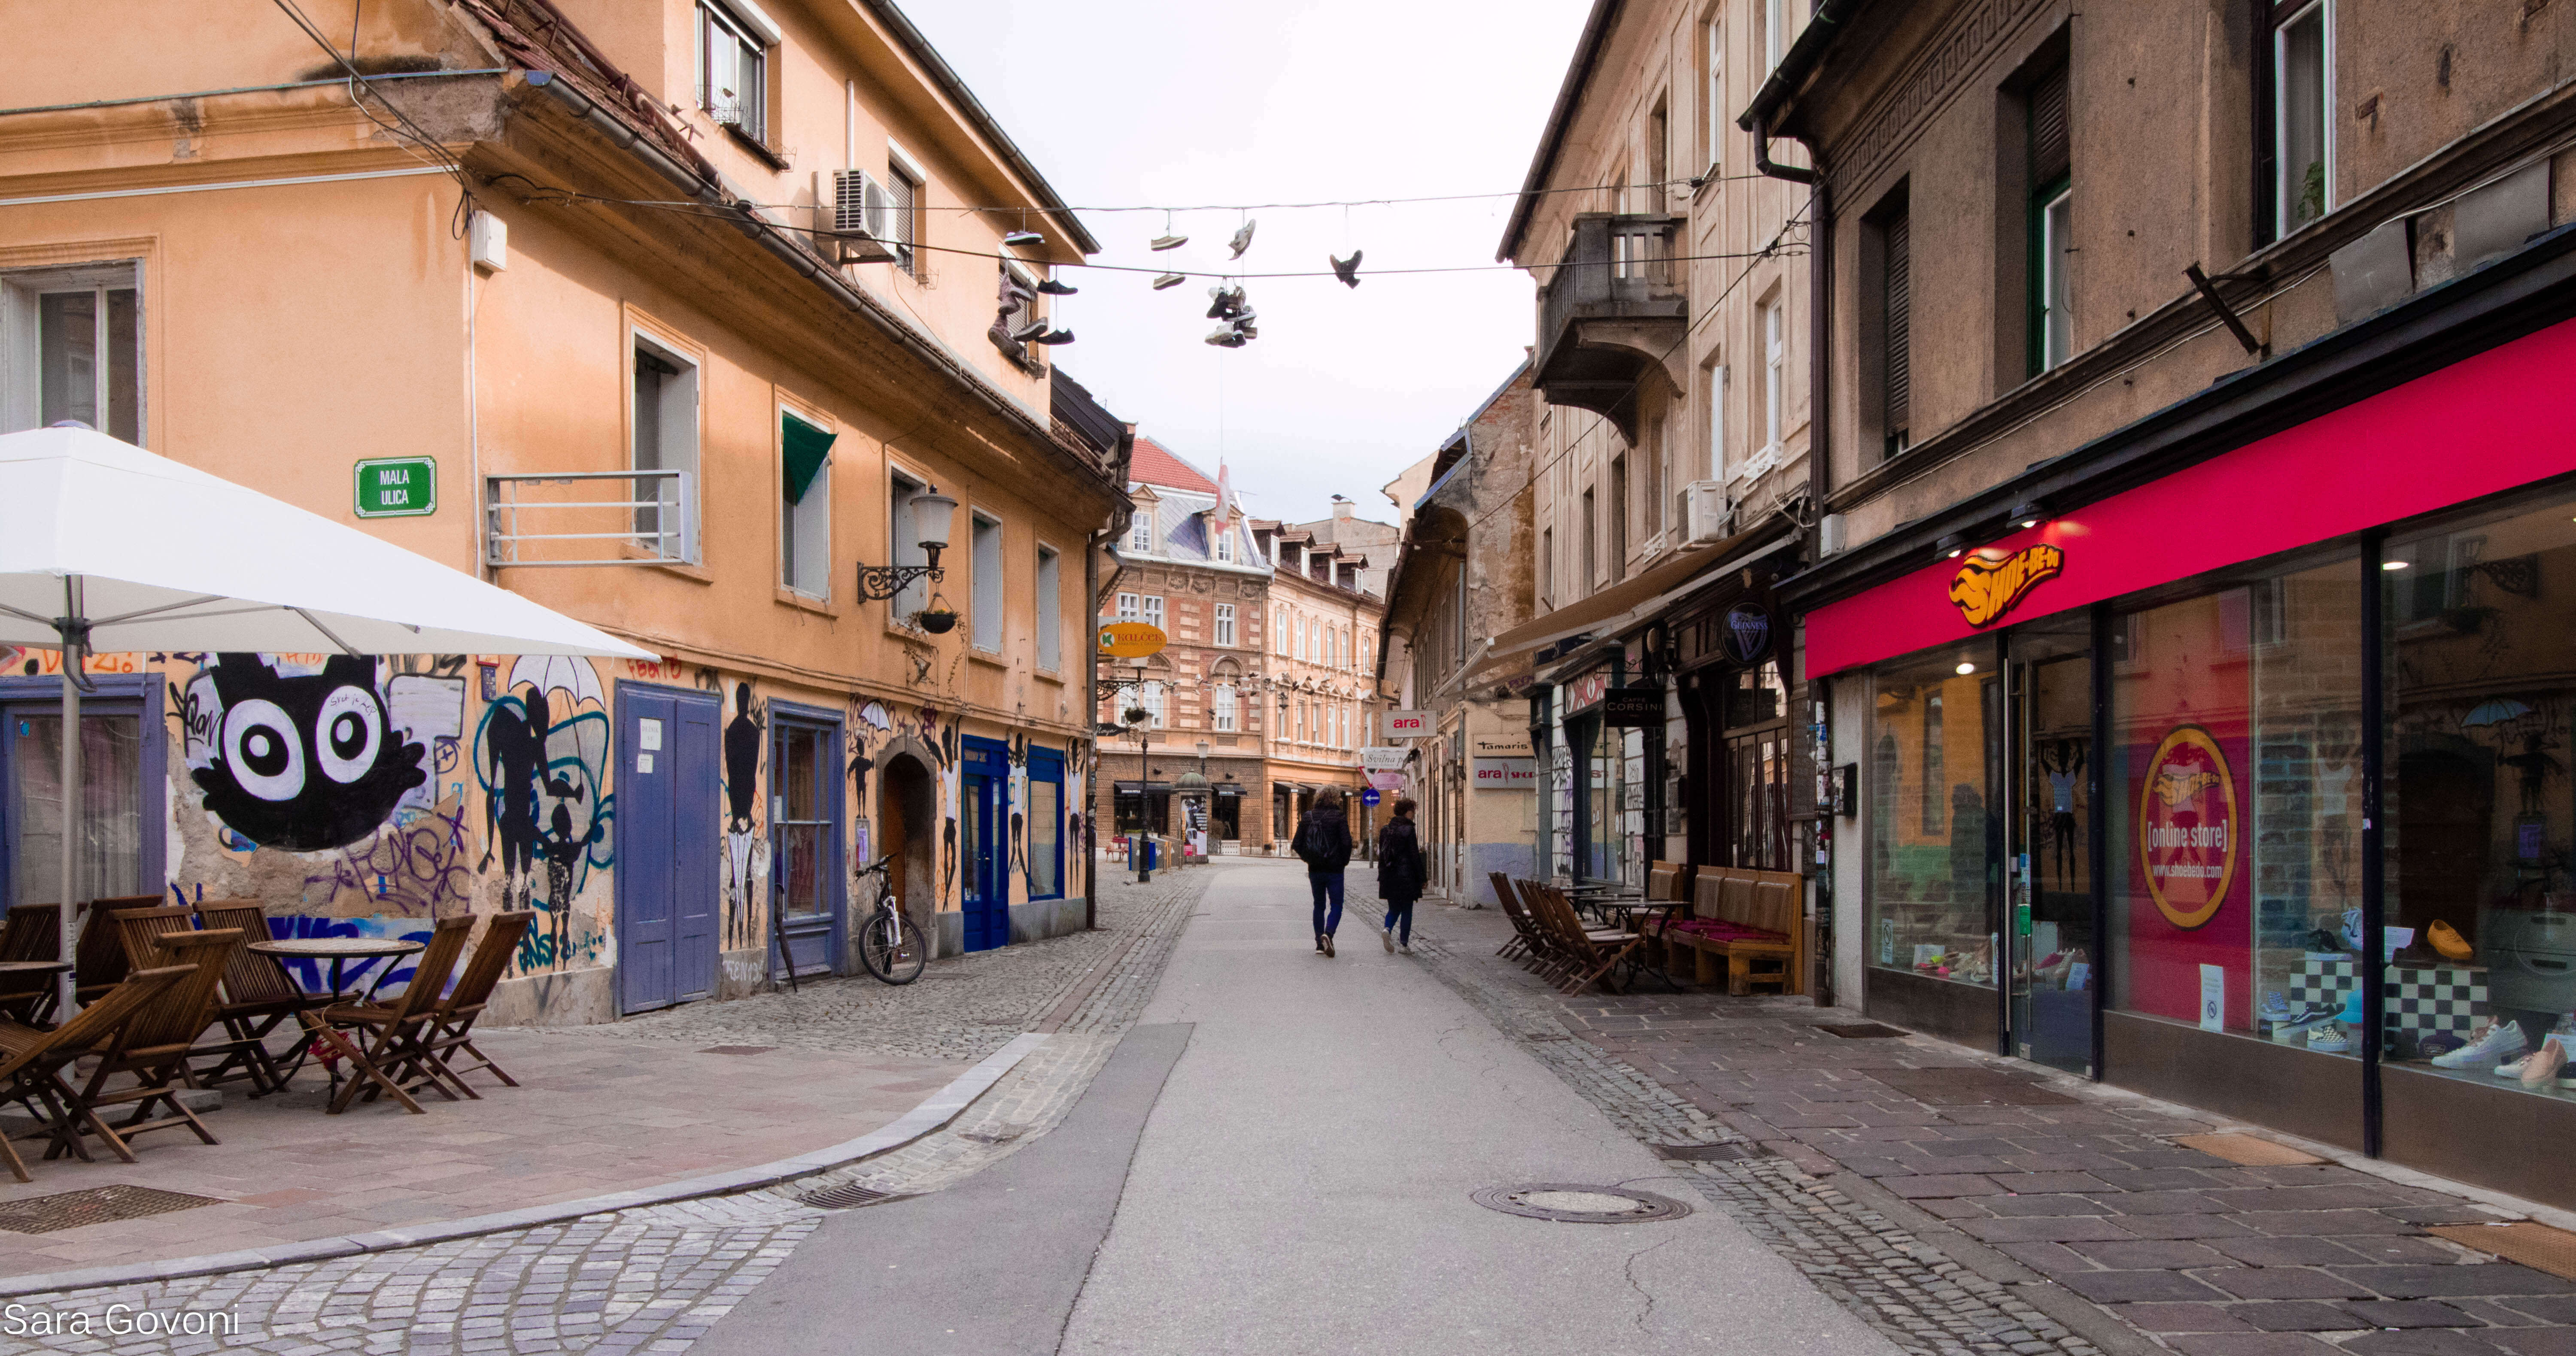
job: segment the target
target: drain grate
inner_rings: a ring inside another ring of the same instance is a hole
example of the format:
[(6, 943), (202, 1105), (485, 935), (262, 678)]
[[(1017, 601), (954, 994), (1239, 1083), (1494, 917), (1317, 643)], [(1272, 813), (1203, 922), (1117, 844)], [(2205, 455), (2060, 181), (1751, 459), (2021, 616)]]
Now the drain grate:
[(2531, 1221), (2496, 1225), (2434, 1226), (2428, 1232), (2476, 1250), (2490, 1253), (2564, 1279), (2576, 1280), (2576, 1235)]
[(1778, 1156), (1758, 1143), (1744, 1142), (1713, 1144), (1652, 1144), (1648, 1146), (1659, 1158), (1670, 1161), (1737, 1161)]
[(2178, 1136), (2172, 1141), (2182, 1147), (2196, 1150), (2233, 1163), (2248, 1166), (2277, 1166), (2319, 1164), (2325, 1160), (2290, 1147), (2252, 1135), (2239, 1133), (2215, 1133)]
[(1541, 1183), (1509, 1187), (1490, 1187), (1471, 1192), (1471, 1200), (1484, 1207), (1504, 1213), (1557, 1222), (1600, 1223), (1630, 1223), (1679, 1218), (1692, 1212), (1689, 1205), (1671, 1198), (1621, 1187), (1554, 1183)]
[(698, 1053), (729, 1055), (751, 1055), (769, 1052), (777, 1048), (773, 1046), (753, 1045), (721, 1045), (701, 1049)]
[(96, 1224), (140, 1218), (225, 1202), (219, 1199), (139, 1186), (112, 1185), (8, 1202), (0, 1205), (0, 1230), (24, 1234), (42, 1234)]
[(852, 1183), (846, 1183), (805, 1193), (796, 1198), (802, 1203), (826, 1209), (854, 1209), (901, 1199), (901, 1194), (881, 1191)]
[(1834, 1036), (1847, 1039), (1877, 1039), (1902, 1037), (1908, 1033), (1900, 1029), (1877, 1023), (1864, 1022), (1847, 1024), (1817, 1024), (1815, 1029)]

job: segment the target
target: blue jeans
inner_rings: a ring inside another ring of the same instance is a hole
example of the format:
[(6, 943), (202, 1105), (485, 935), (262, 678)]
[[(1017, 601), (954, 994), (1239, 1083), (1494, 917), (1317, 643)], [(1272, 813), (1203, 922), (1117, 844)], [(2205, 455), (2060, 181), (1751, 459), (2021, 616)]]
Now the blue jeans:
[(1398, 940), (1402, 943), (1409, 945), (1410, 926), (1416, 901), (1408, 899), (1397, 901), (1387, 901), (1388, 907), (1383, 928), (1396, 929), (1401, 924)]
[[(1344, 903), (1344, 875), (1339, 872), (1327, 873), (1310, 873), (1309, 878), (1313, 899), (1314, 932), (1329, 936), (1336, 932), (1342, 915)], [(1329, 901), (1329, 917), (1327, 911)]]

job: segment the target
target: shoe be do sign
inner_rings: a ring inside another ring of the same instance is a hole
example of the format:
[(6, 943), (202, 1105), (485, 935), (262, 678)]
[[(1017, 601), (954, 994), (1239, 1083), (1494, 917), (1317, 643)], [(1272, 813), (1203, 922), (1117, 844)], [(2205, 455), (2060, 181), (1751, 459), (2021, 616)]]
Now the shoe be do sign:
[(1120, 621), (1102, 623), (1098, 632), (1098, 650), (1104, 655), (1122, 658), (1144, 658), (1158, 653), (1166, 647), (1167, 639), (1161, 628), (1145, 623)]

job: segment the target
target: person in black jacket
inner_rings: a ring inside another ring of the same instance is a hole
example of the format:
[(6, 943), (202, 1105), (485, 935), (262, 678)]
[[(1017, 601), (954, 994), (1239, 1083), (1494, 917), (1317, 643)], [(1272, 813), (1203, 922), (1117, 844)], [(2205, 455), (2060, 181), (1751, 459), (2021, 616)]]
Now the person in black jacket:
[(1389, 906), (1380, 932), (1385, 949), (1410, 954), (1409, 937), (1414, 906), (1423, 892), (1428, 872), (1413, 818), (1417, 805), (1411, 798), (1399, 798), (1391, 805), (1392, 819), (1378, 830), (1376, 858), (1380, 895)]
[(1317, 952), (1329, 958), (1334, 955), (1333, 938), (1342, 914), (1344, 902), (1344, 872), (1354, 849), (1343, 807), (1343, 792), (1329, 787), (1319, 791), (1313, 804), (1303, 815), (1291, 843), (1292, 851), (1307, 864), (1313, 900), (1313, 917)]

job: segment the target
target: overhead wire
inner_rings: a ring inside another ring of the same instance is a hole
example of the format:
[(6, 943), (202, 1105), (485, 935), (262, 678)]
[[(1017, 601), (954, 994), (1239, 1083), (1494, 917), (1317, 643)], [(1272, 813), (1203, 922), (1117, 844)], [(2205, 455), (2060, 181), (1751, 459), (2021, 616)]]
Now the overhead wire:
[[(354, 65), (363, 0), (353, 6), (352, 39), (349, 53), (345, 56), (293, 0), (272, 0), (278, 9), (346, 72), (352, 107), (399, 143), (409, 155), (432, 164), (457, 181), (461, 196), (451, 222), (451, 234), (461, 237), (473, 199), (472, 177), (461, 161), (382, 92)], [(361, 91), (383, 105), (397, 121), (390, 123), (368, 108)]]

